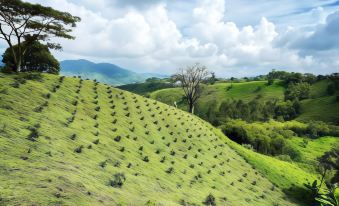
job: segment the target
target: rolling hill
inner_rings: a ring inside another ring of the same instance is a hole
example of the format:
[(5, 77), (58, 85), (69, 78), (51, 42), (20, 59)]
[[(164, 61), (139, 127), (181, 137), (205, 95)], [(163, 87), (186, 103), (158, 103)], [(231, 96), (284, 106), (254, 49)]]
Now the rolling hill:
[(165, 77), (161, 75), (150, 73), (141, 74), (133, 72), (110, 63), (94, 63), (87, 60), (66, 60), (60, 62), (61, 72), (63, 75), (70, 76), (80, 76), (85, 79), (97, 80), (98, 81), (113, 85), (118, 85), (134, 83), (138, 82), (142, 82), (151, 77)]
[[(198, 101), (197, 105), (200, 113), (206, 113), (211, 104), (217, 110), (222, 102), (229, 99), (240, 99), (246, 102), (248, 102), (254, 99), (259, 99), (265, 101), (272, 99), (284, 100), (284, 87), (278, 82), (268, 86), (265, 81), (250, 81), (252, 82), (230, 83), (217, 83), (213, 85), (205, 85), (203, 88), (201, 97)], [(323, 80), (316, 83), (311, 86), (311, 91), (310, 98), (301, 101), (301, 113), (296, 120), (303, 121), (318, 120), (335, 124), (339, 122), (338, 116), (339, 112), (339, 102), (334, 99), (336, 99), (335, 95), (329, 96), (326, 92), (327, 85), (329, 84), (329, 80)], [(186, 110), (186, 104), (183, 100), (183, 93), (182, 89), (177, 87), (178, 88), (170, 88), (154, 91), (149, 94), (151, 98), (165, 103), (173, 106), (176, 101), (179, 108)]]
[(0, 205), (204, 205), (211, 205), (215, 201), (217, 205), (263, 205), (276, 206), (303, 205), (300, 201), (306, 201), (303, 184), (316, 178), (316, 175), (304, 171), (294, 164), (277, 160), (246, 149), (231, 141), (218, 130), (199, 118), (171, 106), (93, 81), (49, 75), (28, 74), (8, 75), (0, 74)]

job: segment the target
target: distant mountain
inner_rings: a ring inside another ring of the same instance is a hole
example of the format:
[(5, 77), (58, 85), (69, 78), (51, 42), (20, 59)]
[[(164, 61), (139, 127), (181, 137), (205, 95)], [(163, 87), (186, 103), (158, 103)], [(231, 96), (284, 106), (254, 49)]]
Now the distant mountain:
[(60, 62), (61, 70), (61, 74), (67, 76), (81, 76), (82, 78), (95, 80), (95, 79), (101, 82), (117, 86), (117, 85), (132, 84), (130, 83), (144, 82), (147, 78), (154, 77), (158, 77), (163, 75), (153, 74), (142, 74), (136, 73), (120, 67), (116, 65), (108, 63), (94, 63), (87, 60), (80, 59), (82, 60), (66, 60)]

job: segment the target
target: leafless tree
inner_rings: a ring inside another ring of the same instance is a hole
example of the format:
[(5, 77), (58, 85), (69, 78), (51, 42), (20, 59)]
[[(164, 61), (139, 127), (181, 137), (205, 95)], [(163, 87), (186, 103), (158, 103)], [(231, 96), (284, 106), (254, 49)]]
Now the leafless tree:
[(194, 106), (201, 94), (201, 83), (209, 74), (206, 67), (197, 63), (196, 64), (189, 66), (185, 68), (181, 68), (178, 73), (173, 76), (175, 80), (180, 82), (185, 94), (188, 104), (188, 110), (190, 113), (194, 113)]

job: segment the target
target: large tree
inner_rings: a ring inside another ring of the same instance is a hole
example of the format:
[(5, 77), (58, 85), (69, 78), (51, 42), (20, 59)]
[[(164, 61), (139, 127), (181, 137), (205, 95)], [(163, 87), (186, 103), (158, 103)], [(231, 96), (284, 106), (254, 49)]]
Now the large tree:
[[(58, 74), (60, 70), (60, 65), (59, 63), (50, 52), (48, 47), (46, 45), (42, 44), (38, 41), (33, 41), (35, 42), (30, 42), (29, 45), (26, 45), (26, 42), (23, 42), (23, 46), (25, 47), (27, 52), (23, 55), (22, 60), (21, 72), (43, 72), (55, 74)], [(5, 70), (9, 70), (15, 66), (14, 59), (14, 58), (12, 54), (9, 47), (5, 52), (3, 56), (3, 63), (5, 63)], [(17, 45), (15, 45), (13, 49), (17, 50)]]
[(191, 113), (195, 112), (194, 111), (194, 106), (201, 94), (201, 83), (209, 74), (206, 67), (197, 63), (195, 64), (181, 69), (178, 73), (173, 76), (175, 80), (180, 82), (185, 94), (186, 99), (188, 103), (188, 111)]
[(19, 72), (21, 69), (23, 57), (27, 51), (27, 46), (32, 42), (41, 41), (45, 42), (48, 47), (52, 49), (61, 49), (60, 45), (55, 43), (51, 43), (51, 38), (57, 37), (69, 39), (75, 39), (70, 33), (72, 29), (81, 19), (66, 12), (61, 12), (50, 7), (46, 7), (39, 4), (33, 4), (21, 1), (22, 0), (0, 0), (0, 38), (6, 41), (13, 56), (14, 65), (13, 66), (13, 70)]

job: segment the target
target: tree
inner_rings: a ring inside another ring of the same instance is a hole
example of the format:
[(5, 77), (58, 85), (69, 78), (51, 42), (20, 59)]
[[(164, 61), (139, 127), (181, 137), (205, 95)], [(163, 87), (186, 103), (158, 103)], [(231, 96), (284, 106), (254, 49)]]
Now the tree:
[(309, 98), (310, 90), (310, 84), (305, 82), (301, 82), (303, 83), (293, 83), (289, 84), (285, 92), (285, 100), (293, 100), (298, 99), (296, 100), (301, 100)]
[[(37, 41), (35, 41), (26, 46), (26, 42), (23, 42), (23, 44), (27, 49), (27, 51), (23, 57), (22, 62), (22, 66), (21, 71), (26, 72), (30, 71), (41, 72), (45, 72), (49, 73), (58, 74), (60, 70), (60, 65), (59, 63), (53, 56), (50, 52), (48, 46), (44, 45)], [(10, 48), (8, 48), (5, 52), (3, 56), (3, 63), (5, 63), (7, 69), (13, 68), (15, 65), (14, 58), (10, 50)], [(17, 45), (15, 45), (13, 49), (17, 49)]]
[[(327, 152), (325, 152), (325, 154), (319, 158), (318, 157), (319, 164), (319, 168), (321, 175), (321, 180), (319, 188), (321, 188), (322, 185), (324, 181), (328, 171), (333, 170), (337, 173), (339, 172), (339, 151), (338, 147)], [(333, 178), (334, 178), (338, 175), (337, 174), (332, 177)]]
[(54, 43), (50, 43), (50, 38), (57, 37), (69, 39), (74, 39), (74, 37), (69, 34), (76, 25), (76, 23), (80, 21), (80, 18), (72, 15), (66, 12), (62, 12), (49, 7), (45, 7), (41, 5), (24, 2), (20, 0), (0, 0), (0, 38), (6, 41), (9, 47), (10, 52), (12, 53), (14, 65), (13, 70), (17, 72), (21, 71), (23, 57), (27, 51), (27, 46), (31, 43), (38, 40), (46, 42), (47, 46), (52, 49), (61, 49), (61, 45)]
[(205, 78), (207, 79), (202, 83), (211, 84), (211, 85), (215, 84), (216, 80), (217, 82), (218, 80), (216, 77), (215, 73), (213, 72), (211, 72), (211, 76), (209, 78)]
[(197, 63), (191, 66), (188, 66), (184, 69), (180, 69), (180, 72), (176, 74), (173, 78), (177, 81), (181, 81), (180, 82), (185, 94), (185, 97), (188, 103), (188, 110), (190, 113), (194, 113), (194, 106), (201, 94), (201, 90), (200, 85), (201, 83), (208, 75), (209, 74), (206, 67), (201, 65)]

